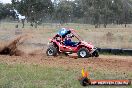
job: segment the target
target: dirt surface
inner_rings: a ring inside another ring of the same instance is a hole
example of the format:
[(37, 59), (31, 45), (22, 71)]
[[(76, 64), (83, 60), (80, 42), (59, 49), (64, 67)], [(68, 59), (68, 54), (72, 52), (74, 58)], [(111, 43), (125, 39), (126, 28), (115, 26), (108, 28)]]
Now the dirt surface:
[[(20, 35), (14, 39), (13, 38), (9, 39), (0, 39), (0, 50), (4, 50), (3, 49), (2, 47), (6, 47), (12, 50), (14, 54), (11, 56), (10, 57), (10, 52), (6, 55), (0, 55), (0, 63), (15, 64), (20, 64), (18, 63), (27, 64), (31, 64), (42, 65), (50, 67), (63, 67), (68, 69), (71, 68), (71, 69), (76, 68), (82, 69), (83, 68), (87, 68), (89, 67), (93, 69), (94, 70), (103, 70), (107, 71), (108, 70), (112, 70), (118, 72), (132, 72), (132, 56), (118, 56), (102, 55), (98, 58), (94, 58), (80, 59), (82, 58), (76, 59), (72, 57), (67, 57), (62, 55), (57, 57), (50, 57), (46, 56), (45, 51), (47, 47), (46, 43), (47, 39), (43, 39), (46, 37), (41, 38), (39, 38), (43, 36), (41, 34), (41, 36), (36, 34), (32, 38), (30, 35), (30, 39), (26, 37), (21, 40), (18, 40), (20, 42), (16, 42), (14, 46), (13, 44), (13, 48), (12, 46), (13, 42), (16, 41), (20, 36)], [(15, 55), (19, 50), (20, 54)], [(24, 40), (23, 44), (21, 46), (21, 41), (22, 41)], [(33, 34), (32, 33), (28, 31), (27, 33), (29, 34)], [(8, 45), (7, 43), (6, 40), (10, 41)], [(44, 44), (43, 41), (44, 41), (46, 42)], [(38, 41), (40, 41), (42, 42), (39, 42), (38, 44)], [(3, 34), (5, 32), (4, 30)], [(13, 34), (12, 32), (11, 34)], [(36, 32), (37, 34), (37, 31)]]
[(3, 63), (12, 64), (20, 64), (18, 63), (27, 64), (32, 64), (48, 66), (53, 67), (60, 67), (69, 68), (67, 69), (72, 68), (70, 69), (75, 68), (85, 68), (90, 67), (95, 70), (98, 69), (103, 70), (101, 69), (106, 70), (113, 70), (118, 72), (121, 71), (127, 71), (132, 72), (132, 57), (116, 56), (106, 56), (102, 55), (98, 58), (93, 58), (83, 59), (79, 58), (81, 59), (76, 59), (63, 56), (53, 57), (49, 57), (44, 54), (45, 55), (43, 55), (37, 54), (39, 55), (31, 56), (22, 56), (24, 57), (16, 56), (11, 56), (13, 57), (3, 55), (1, 56), (0, 57), (0, 63), (5, 62)]

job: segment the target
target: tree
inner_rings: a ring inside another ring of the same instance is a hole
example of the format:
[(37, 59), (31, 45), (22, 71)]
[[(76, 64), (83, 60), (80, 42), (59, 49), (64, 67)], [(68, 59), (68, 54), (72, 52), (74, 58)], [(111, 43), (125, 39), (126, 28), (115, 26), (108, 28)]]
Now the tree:
[[(82, 23), (84, 21), (80, 20), (84, 17), (84, 13), (85, 11), (83, 9), (82, 2), (81, 4), (80, 0), (76, 0), (72, 3), (74, 3), (73, 10), (74, 22), (79, 22)], [(78, 20), (79, 20), (80, 21), (78, 21)]]
[[(119, 19), (123, 17), (120, 15), (124, 12), (123, 10), (124, 6), (123, 8), (123, 4), (122, 0), (75, 0), (78, 1), (81, 3), (81, 7), (83, 7), (84, 17), (84, 22), (87, 23), (91, 23), (95, 25), (95, 27), (100, 27), (100, 24), (103, 23), (104, 25), (104, 27), (106, 27), (108, 23), (114, 23), (116, 21), (118, 23), (119, 23), (121, 19)], [(126, 12), (128, 12), (127, 10)]]
[(51, 0), (12, 0), (12, 5), (5, 5), (1, 4), (0, 7), (0, 18), (7, 17), (9, 13), (9, 8), (16, 9), (17, 9), (19, 13), (26, 16), (28, 21), (32, 23), (30, 24), (35, 24), (36, 26), (34, 27), (37, 27), (38, 22), (43, 21), (50, 19), (51, 19), (56, 22), (64, 23), (73, 22), (77, 22), (89, 24), (94, 24), (96, 28), (101, 26), (99, 25), (102, 24), (106, 28), (108, 23), (109, 24), (113, 23), (116, 24), (127, 24), (132, 22), (132, 0), (54, 0), (54, 2), (53, 4)]
[(28, 21), (32, 23), (35, 23), (35, 27), (37, 27), (38, 21), (42, 21), (42, 17), (43, 19), (47, 14), (50, 15), (53, 11), (53, 5), (51, 1), (52, 0), (20, 0), (22, 1), (16, 0), (12, 0), (12, 2), (14, 6), (14, 8), (16, 8), (20, 14), (25, 15), (26, 16)]
[(7, 17), (13, 17), (15, 20), (15, 13), (14, 13), (9, 10), (12, 10), (12, 5), (10, 4), (6, 4), (0, 3), (0, 20), (3, 19), (5, 19)]
[(83, 0), (81, 1), (84, 12), (84, 15), (85, 23), (91, 23), (95, 25), (95, 27), (98, 27), (100, 23), (101, 11), (101, 9), (102, 5), (101, 5), (103, 1), (104, 0)]
[(75, 5), (72, 1), (62, 0), (64, 1), (60, 1), (56, 7), (55, 12), (55, 17), (53, 18), (57, 18), (55, 19), (59, 20), (60, 23), (63, 23), (72, 22), (73, 14), (73, 8)]

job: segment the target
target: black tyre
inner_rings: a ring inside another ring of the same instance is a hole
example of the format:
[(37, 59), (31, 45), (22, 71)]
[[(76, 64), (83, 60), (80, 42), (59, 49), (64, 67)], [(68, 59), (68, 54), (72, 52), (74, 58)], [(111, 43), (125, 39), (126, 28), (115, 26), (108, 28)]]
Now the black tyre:
[(98, 50), (95, 50), (92, 55), (94, 57), (99, 57), (99, 53)]
[(77, 53), (78, 57), (81, 58), (87, 58), (91, 55), (89, 55), (89, 51), (85, 48), (83, 48), (79, 49), (79, 51)]
[(57, 52), (58, 54), (57, 49), (57, 48), (53, 46), (50, 46), (47, 50), (46, 52), (47, 56), (57, 56)]

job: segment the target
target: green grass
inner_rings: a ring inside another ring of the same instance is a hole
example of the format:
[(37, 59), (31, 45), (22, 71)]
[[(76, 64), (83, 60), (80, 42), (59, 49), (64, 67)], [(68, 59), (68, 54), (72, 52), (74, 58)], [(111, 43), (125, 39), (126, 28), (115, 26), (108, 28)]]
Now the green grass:
[[(81, 74), (81, 70), (79, 69), (66, 69), (59, 67), (58, 68), (52, 67), (51, 68), (43, 66), (37, 65), (32, 65), (14, 64), (10, 65), (3, 63), (1, 63), (0, 66), (0, 88), (82, 88), (78, 80), (78, 78)], [(98, 71), (92, 72), (93, 70), (92, 68), (88, 68), (88, 71), (89, 69), (91, 73), (90, 74), (93, 80), (94, 79), (99, 79), (116, 78), (114, 77), (118, 74), (114, 73), (107, 73), (109, 72), (104, 73), (104, 71)], [(99, 86), (99, 88), (113, 88), (113, 86)], [(118, 77), (117, 75), (117, 78), (124, 78), (120, 73)], [(95, 88), (95, 86), (90, 86), (90, 88)], [(132, 76), (131, 74), (129, 74), (130, 78)], [(129, 88), (131, 88), (132, 86), (129, 86)], [(124, 86), (121, 88), (125, 88)], [(115, 86), (116, 88), (118, 87), (116, 86)], [(109, 74), (109, 78), (108, 76)], [(128, 88), (127, 86), (126, 88)]]
[(77, 88), (78, 86), (82, 87), (78, 84), (78, 82), (75, 76), (76, 72), (73, 70), (68, 71), (63, 69), (64, 68), (54, 68), (42, 67), (38, 65), (22, 65), (20, 64), (14, 65), (0, 64), (0, 87), (7, 88), (61, 88), (59, 87), (65, 88), (69, 88), (73, 86)]

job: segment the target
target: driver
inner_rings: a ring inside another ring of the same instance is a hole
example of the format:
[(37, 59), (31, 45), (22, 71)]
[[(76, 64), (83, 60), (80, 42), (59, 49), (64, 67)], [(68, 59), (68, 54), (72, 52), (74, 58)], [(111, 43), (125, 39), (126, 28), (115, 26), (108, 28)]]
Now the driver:
[(75, 46), (77, 46), (76, 42), (72, 42), (71, 38), (72, 40), (72, 36), (73, 37), (75, 36), (68, 34), (65, 38), (64, 44), (67, 46), (77, 47)]

